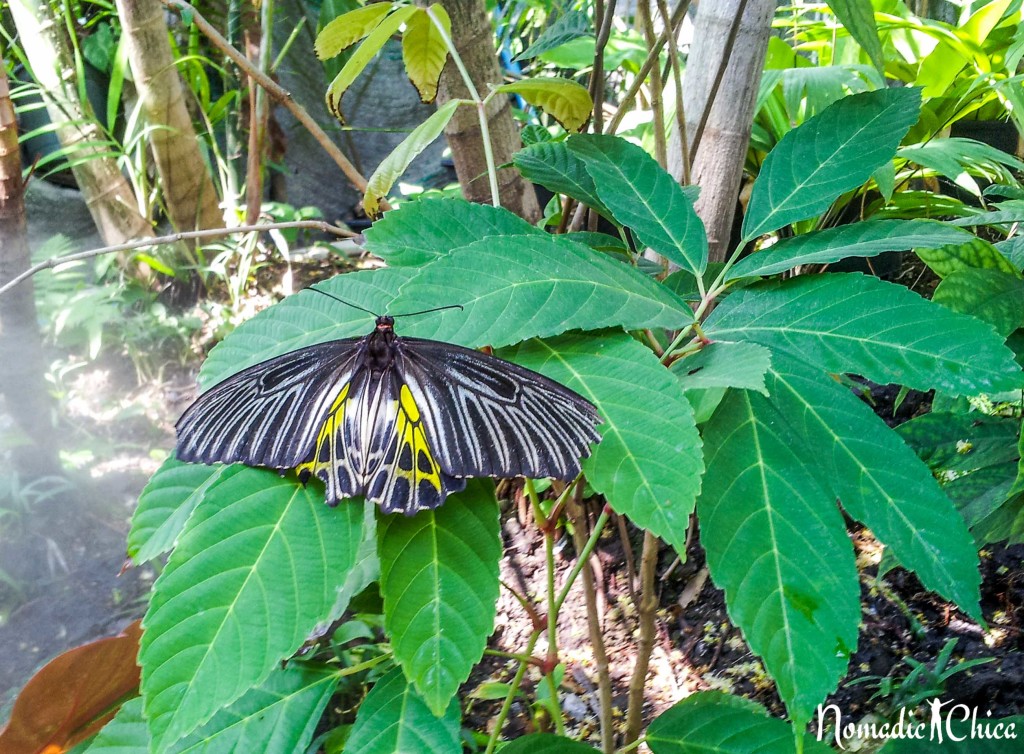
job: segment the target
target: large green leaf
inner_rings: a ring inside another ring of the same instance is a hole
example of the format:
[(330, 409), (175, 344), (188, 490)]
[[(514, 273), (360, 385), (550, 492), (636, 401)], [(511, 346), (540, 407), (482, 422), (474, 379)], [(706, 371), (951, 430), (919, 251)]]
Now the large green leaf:
[(303, 751), (312, 739), (321, 716), (338, 683), (338, 674), (334, 671), (293, 664), (285, 669), (275, 669), (261, 685), (248, 691), (234, 703), (216, 713), (210, 721), (185, 739), (167, 750), (167, 754), (219, 754), (223, 752), (259, 752), (263, 754), (292, 754)]
[(149, 734), (147, 725), (142, 713), (142, 697), (137, 697), (124, 703), (113, 719), (105, 725), (85, 750), (84, 754), (149, 754)]
[(968, 314), (992, 325), (1000, 335), (1006, 336), (1024, 325), (1024, 281), (1016, 271), (1012, 274), (996, 269), (980, 269), (968, 268), (951, 272), (937, 287), (932, 298), (934, 302), (942, 305), (953, 311)]
[(268, 677), (274, 666), (298, 647), (311, 629), (329, 613), (338, 590), (354, 562), (361, 537), (363, 506), (346, 503), (332, 510), (323, 505), (323, 487), (313, 482), (307, 488), (267, 470), (246, 468), (208, 491), (202, 503), (194, 511), (164, 571), (155, 584), (152, 601), (145, 617), (139, 659), (142, 670), (142, 688), (155, 751), (162, 751), (212, 717), (214, 713)]
[[(288, 297), (278, 304), (260, 312), (237, 328), (223, 341), (214, 348), (201, 368), (199, 379), (201, 385), (209, 387), (245, 368), (273, 357), (302, 347), (329, 340), (364, 336), (373, 329), (374, 317), (313, 291), (305, 290)], [(339, 275), (316, 286), (318, 288), (371, 311), (385, 313), (398, 294), (399, 287), (416, 273), (412, 270), (387, 268)]]
[(828, 0), (828, 5), (839, 20), (851, 35), (868, 55), (872, 62), (884, 79), (885, 73), (885, 59), (874, 16), (874, 9), (871, 0)]
[(515, 57), (515, 61), (530, 59), (580, 37), (593, 36), (594, 32), (586, 12), (571, 8), (563, 13), (553, 24), (543, 30), (539, 37), (525, 50)]
[(490, 236), (521, 235), (544, 236), (545, 232), (505, 209), (471, 203), (461, 199), (425, 199), (418, 201), (405, 203), (398, 209), (387, 212), (382, 219), (374, 223), (365, 233), (365, 249), (383, 259), (392, 267), (419, 267), (453, 250)]
[(833, 496), (821, 486), (810, 460), (814, 454), (788, 426), (787, 417), (756, 392), (731, 390), (708, 423), (704, 432), (707, 472), (697, 508), (708, 565), (715, 583), (725, 590), (729, 616), (742, 630), (750, 647), (763, 661), (798, 728), (808, 722), (813, 710), (837, 685), (856, 646), (860, 616), (858, 579), (852, 548)]
[(244, 467), (237, 465), (229, 466), (219, 465), (185, 464), (171, 455), (150, 479), (141, 493), (128, 537), (127, 553), (137, 565), (148, 561), (172, 549), (192, 512), (210, 488), (221, 481), (228, 479)]
[(380, 202), (391, 189), (394, 183), (406, 170), (415, 158), (440, 136), (462, 102), (454, 98), (441, 106), (415, 129), (382, 160), (368, 181), (363, 201), (365, 211), (368, 216), (374, 217), (378, 214)]
[(498, 564), (502, 550), (494, 488), (491, 481), (470, 481), (465, 492), (450, 497), (442, 507), (410, 517), (393, 515), (382, 517), (378, 524), (378, 550), (381, 566), (381, 591), (384, 602), (385, 624), (392, 641), (395, 657), (430, 709), (440, 717), (481, 656), (488, 636), (492, 633), (499, 587)]
[(751, 255), (741, 260), (729, 270), (728, 279), (734, 279), (758, 275), (764, 276), (788, 270), (798, 265), (825, 264), (848, 258), (874, 256), (884, 252), (961, 242), (971, 238), (970, 234), (937, 221), (915, 219), (911, 220), (870, 220), (800, 235), (782, 240), (765, 250)]
[(652, 327), (676, 328), (692, 321), (692, 310), (672, 293), (639, 271), (579, 244), (554, 236), (528, 236), (490, 238), (458, 249), (424, 267), (414, 279), (402, 287), (400, 305), (405, 311), (460, 303), (465, 311), (447, 311), (409, 321), (406, 333), (472, 346), (492, 345), (498, 347), (534, 337), (552, 336), (573, 328), (625, 327), (629, 329)]
[(525, 178), (554, 192), (567, 195), (593, 208), (609, 219), (613, 219), (612, 213), (599, 198), (596, 185), (580, 157), (567, 147), (566, 142), (541, 142), (529, 146), (517, 152), (513, 157), (513, 162)]
[(624, 333), (604, 333), (597, 335), (574, 334), (547, 341), (532, 340), (508, 352), (515, 361), (567, 385), (597, 405), (604, 423), (597, 429), (603, 438), (582, 466), (593, 489), (605, 495), (613, 509), (662, 538), (682, 552), (689, 520), (699, 488), (702, 470), (701, 444), (691, 409), (677, 381), (650, 350)]
[(459, 754), (462, 750), (459, 733), (460, 717), (458, 704), (453, 701), (442, 716), (435, 716), (411, 684), (407, 683), (400, 668), (395, 668), (376, 682), (360, 706), (344, 750), (361, 754)]
[(920, 106), (920, 90), (905, 88), (888, 88), (845, 97), (785, 135), (767, 157), (755, 182), (743, 225), (743, 243), (797, 221), (806, 219), (825, 211), (839, 195), (864, 183), (879, 166), (892, 159), (901, 140), (918, 118)]
[(768, 349), (753, 343), (741, 342), (716, 341), (707, 345), (692, 355), (672, 362), (671, 370), (679, 379), (684, 391), (731, 387), (755, 390), (766, 395), (765, 375), (771, 360), (771, 353)]
[(1019, 422), (1009, 418), (987, 416), (976, 412), (958, 414), (934, 411), (915, 418), (898, 426), (895, 431), (936, 474), (943, 476), (946, 471), (957, 472), (956, 476), (969, 471), (1010, 462), (1020, 457), (1016, 447)]
[(599, 197), (614, 215), (617, 221), (633, 229), (640, 241), (682, 268), (696, 275), (702, 274), (706, 268), (708, 250), (705, 229), (680, 185), (641, 148), (618, 137), (598, 135), (572, 136), (567, 142), (569, 149), (583, 159), (587, 170), (594, 179)]
[(966, 269), (982, 269), (1002, 271), (1009, 275), (1020, 278), (1021, 274), (1013, 264), (994, 246), (983, 239), (969, 236), (965, 239), (936, 247), (932, 244), (925, 248), (916, 249), (917, 254), (939, 277), (944, 278), (955, 272)]
[(754, 285), (731, 294), (709, 317), (705, 329), (711, 339), (749, 340), (789, 354), (825, 371), (857, 373), (879, 383), (896, 383), (923, 390), (938, 388), (960, 395), (1015, 389), (1022, 385), (1021, 374), (1010, 352), (990, 327), (966, 315), (956, 314), (926, 300), (903, 287), (863, 275), (838, 273), (806, 276)]
[[(652, 722), (647, 731), (645, 739), (653, 754), (791, 754), (794, 750), (794, 730), (787, 722), (770, 717), (760, 705), (743, 698), (716, 691), (694, 693), (664, 712)], [(802, 750), (808, 754), (827, 754), (832, 751), (824, 744), (805, 736)]]
[(772, 403), (809, 447), (816, 449), (815, 464), (824, 472), (821, 480), (851, 516), (867, 525), (904, 566), (916, 572), (923, 585), (957, 604), (974, 619), (980, 621), (978, 556), (968, 530), (928, 469), (896, 434), (849, 390), (823, 375), (808, 376), (806, 366), (777, 355), (768, 373), (767, 385)]

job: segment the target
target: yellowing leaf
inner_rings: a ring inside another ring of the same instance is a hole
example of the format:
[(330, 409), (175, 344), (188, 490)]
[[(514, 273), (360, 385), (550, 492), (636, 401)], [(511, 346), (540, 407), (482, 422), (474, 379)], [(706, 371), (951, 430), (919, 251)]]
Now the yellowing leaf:
[(412, 161), (417, 156), (442, 133), (460, 103), (457, 99), (448, 102), (415, 129), (382, 161), (369, 180), (363, 201), (365, 213), (372, 218), (378, 213), (380, 199), (387, 194), (396, 180), (402, 175)]
[[(438, 82), (448, 57), (448, 47), (444, 37), (431, 19), (426, 10), (420, 9), (409, 19), (403, 38), (403, 59), (407, 74), (418, 92), (423, 102), (433, 102), (436, 97)], [(445, 30), (445, 35), (450, 39), (451, 25), (449, 15), (440, 4), (433, 4), (429, 10)]]
[(568, 131), (580, 131), (589, 119), (593, 108), (593, 102), (586, 88), (573, 81), (560, 78), (547, 78), (543, 79), (526, 79), (498, 86), (495, 91), (519, 94), (532, 105), (539, 107), (554, 118)]
[(420, 9), (413, 6), (406, 6), (399, 9), (383, 20), (368, 35), (329, 86), (326, 95), (327, 106), (338, 119), (343, 121), (340, 105), (345, 92), (357, 77), (390, 38), (413, 15)]
[(374, 3), (343, 14), (334, 19), (323, 28), (317, 36), (314, 47), (317, 57), (322, 60), (334, 57), (348, 47), (362, 39), (374, 30), (392, 9), (391, 3)]

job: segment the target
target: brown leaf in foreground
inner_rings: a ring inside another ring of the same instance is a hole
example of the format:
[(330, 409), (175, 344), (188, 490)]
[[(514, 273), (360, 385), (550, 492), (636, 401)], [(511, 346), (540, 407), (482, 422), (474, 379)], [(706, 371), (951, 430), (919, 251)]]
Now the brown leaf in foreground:
[(141, 673), (136, 663), (141, 633), (139, 621), (134, 621), (121, 635), (91, 642), (67, 651), (53, 659), (36, 673), (21, 691), (14, 704), (9, 723), (0, 733), (0, 754), (59, 754), (98, 731), (114, 714), (122, 701), (137, 693)]

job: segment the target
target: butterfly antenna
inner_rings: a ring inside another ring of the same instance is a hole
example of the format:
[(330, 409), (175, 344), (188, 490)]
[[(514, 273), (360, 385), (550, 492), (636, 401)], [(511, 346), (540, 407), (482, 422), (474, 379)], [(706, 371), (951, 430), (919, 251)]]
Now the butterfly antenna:
[(401, 314), (390, 315), (395, 318), (413, 316), (445, 310), (454, 309), (464, 310), (463, 305), (456, 304), (454, 305), (447, 305), (419, 311)]
[(382, 316), (373, 311), (340, 298), (315, 287), (316, 286), (310, 286), (309, 290), (314, 291), (337, 301), (341, 303), (356, 309), (370, 314), (376, 318)]

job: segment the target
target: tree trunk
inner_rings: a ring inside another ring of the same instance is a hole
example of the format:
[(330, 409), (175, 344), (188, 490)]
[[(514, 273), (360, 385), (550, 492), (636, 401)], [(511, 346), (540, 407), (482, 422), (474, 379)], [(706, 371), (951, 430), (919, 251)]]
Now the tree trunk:
[(169, 218), (177, 230), (184, 231), (223, 227), (223, 217), (214, 185), (200, 151), (198, 140), (184, 100), (183, 87), (175, 65), (162, 6), (158, 0), (116, 0), (134, 80), (147, 124), (152, 127), (149, 138), (162, 184), (162, 189)]
[(140, 214), (132, 188), (120, 171), (114, 159), (106, 155), (105, 138), (87, 104), (79, 101), (74, 74), (75, 70), (62, 35), (62, 27), (53, 16), (47, 4), (39, 0), (11, 0), (10, 7), (20, 39), (20, 43), (31, 65), (33, 77), (40, 85), (51, 121), (56, 125), (58, 138), (64, 147), (74, 150), (72, 157), (72, 171), (100, 234), (108, 245), (124, 243), (128, 240), (153, 236), (153, 230), (147, 219)]
[[(44, 378), (44, 360), (37, 320), (32, 281), (28, 280), (0, 297), (0, 389), (6, 398), (7, 412), (36, 444), (17, 461), (20, 469), (28, 462), (32, 473), (47, 472), (56, 460), (50, 403)], [(31, 266), (30, 253), (27, 241), (23, 185), (17, 127), (4, 61), (0, 57), (0, 287)]]
[[(440, 0), (451, 19), (453, 42), (481, 97), (487, 96), (489, 85), (501, 84), (502, 76), (493, 41), (493, 33), (483, 0)], [(472, 202), (491, 203), (482, 138), (477, 111), (471, 107), (459, 107), (445, 131), (464, 196)], [(487, 119), (495, 165), (511, 163), (512, 156), (521, 146), (519, 131), (512, 115), (508, 97), (494, 97), (487, 107)], [(540, 218), (540, 210), (533, 187), (513, 169), (498, 170), (498, 192), (504, 207), (532, 222)], [(439, 106), (455, 98), (468, 98), (469, 94), (456, 66), (450, 60), (441, 74), (437, 100)]]
[[(696, 210), (707, 228), (710, 261), (724, 261), (730, 250), (731, 233), (749, 141), (757, 92), (777, 0), (704, 0), (698, 6), (692, 47), (687, 62), (683, 89), (692, 182), (701, 188)], [(711, 106), (702, 134), (697, 133), (723, 59), (723, 55), (741, 7), (743, 11), (724, 75)], [(677, 127), (673, 129), (669, 157), (669, 170), (678, 181), (683, 174), (681, 142)], [(694, 152), (695, 136), (700, 139)]]

